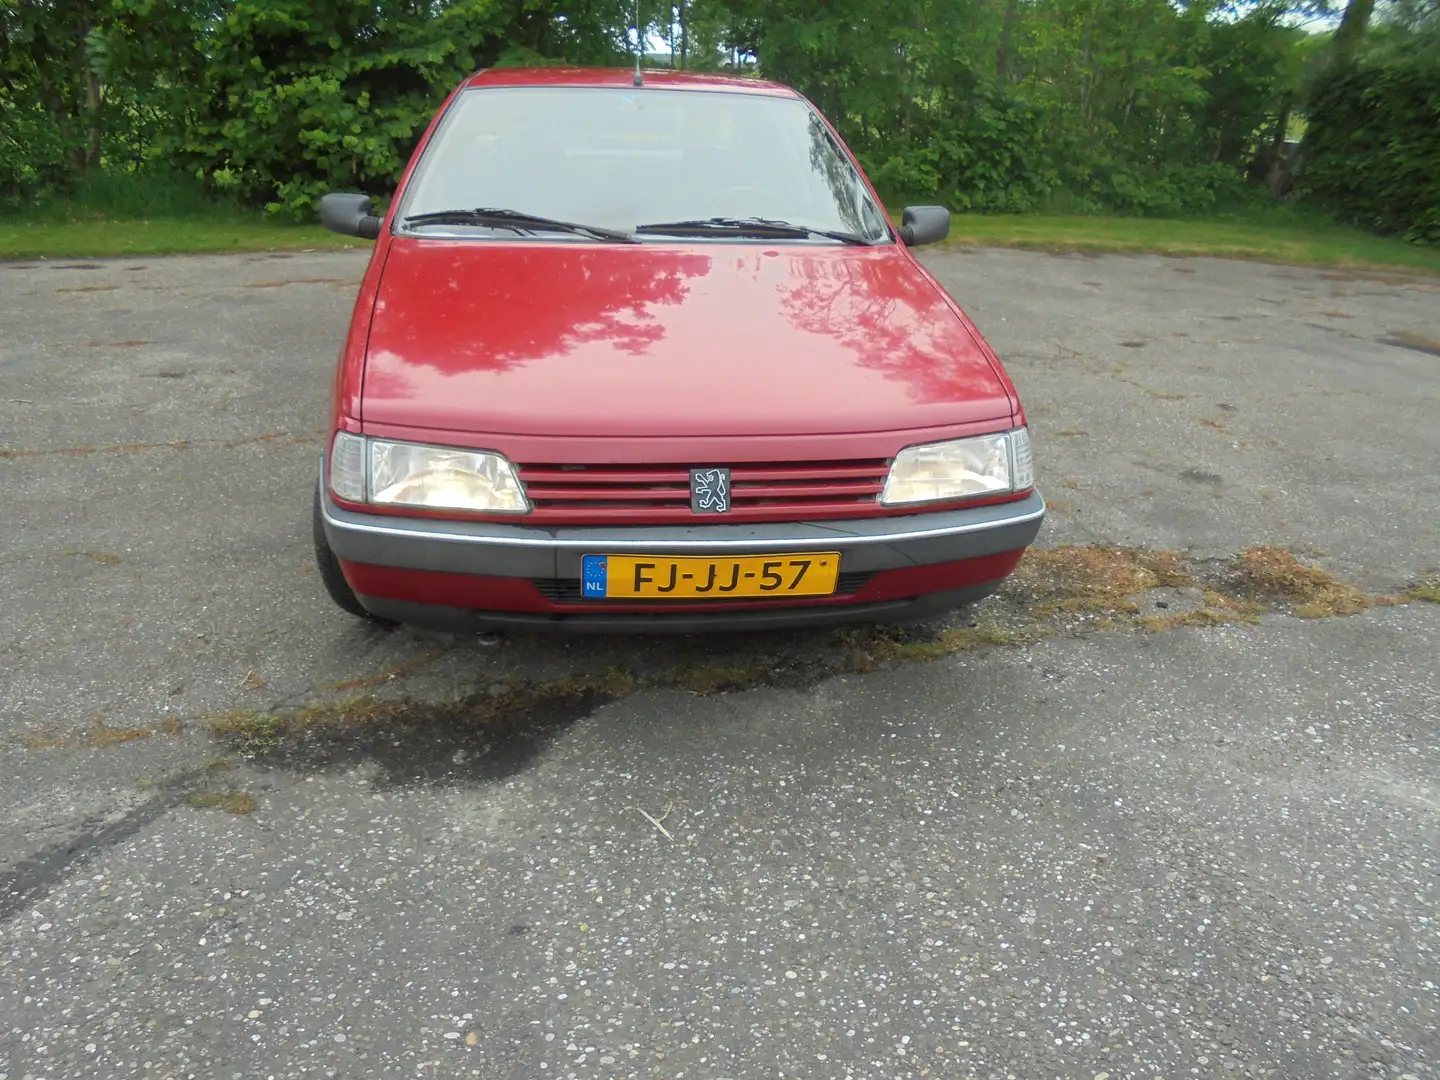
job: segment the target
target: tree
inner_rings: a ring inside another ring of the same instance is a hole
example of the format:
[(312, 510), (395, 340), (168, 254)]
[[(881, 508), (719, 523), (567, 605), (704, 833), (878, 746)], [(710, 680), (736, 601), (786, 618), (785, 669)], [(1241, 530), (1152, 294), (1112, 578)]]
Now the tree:
[(535, 62), (624, 63), (624, 6), (617, 2), (566, 5), (498, 0), (454, 0), (423, 8), (408, 0), (247, 0), (230, 6), (223, 18), (205, 26), (199, 44), (207, 59), (200, 87), (201, 106), (192, 122), (166, 140), (166, 154), (239, 197), (302, 217), (312, 216), (320, 195), (341, 186), (383, 192), (393, 185), (439, 103), (468, 73), (498, 63)]
[[(796, 85), (836, 124), (887, 197), (937, 200), (967, 211), (1022, 211), (1040, 208), (1193, 214), (1240, 196), (1246, 177), (1285, 190), (1286, 132), (1294, 110), (1313, 113), (1315, 68), (1352, 69), (1440, 54), (1440, 0), (1385, 0), (1348, 0), (1333, 39), (1290, 27), (1288, 14), (1324, 9), (1335, 0), (671, 0), (640, 5), (641, 37), (662, 36), (678, 68), (756, 72)], [(633, 0), (0, 0), (0, 199), (14, 201), (61, 188), (92, 169), (182, 166), (216, 190), (304, 217), (322, 191), (345, 185), (388, 191), (439, 101), (469, 71), (492, 64), (633, 63)], [(1410, 102), (1400, 83), (1379, 84)], [(1344, 115), (1331, 96), (1327, 116)]]
[(1348, 62), (1354, 59), (1366, 34), (1374, 7), (1374, 0), (1348, 0), (1339, 26), (1334, 35), (1332, 46), (1333, 57), (1340, 62)]

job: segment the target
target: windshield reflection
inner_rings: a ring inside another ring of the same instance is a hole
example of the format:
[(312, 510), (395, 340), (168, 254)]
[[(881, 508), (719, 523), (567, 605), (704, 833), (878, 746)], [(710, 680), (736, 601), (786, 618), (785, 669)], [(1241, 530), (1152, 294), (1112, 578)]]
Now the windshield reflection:
[[(397, 219), (442, 211), (493, 207), (630, 233), (638, 224), (723, 217), (779, 219), (812, 229), (853, 233), (877, 243), (890, 241), (885, 219), (850, 161), (818, 115), (801, 99), (776, 94), (599, 87), (493, 87), (467, 89), (453, 102), (421, 160), (398, 209)], [(515, 240), (515, 234), (482, 226), (445, 226), (449, 235)], [(582, 235), (566, 242), (591, 243)]]

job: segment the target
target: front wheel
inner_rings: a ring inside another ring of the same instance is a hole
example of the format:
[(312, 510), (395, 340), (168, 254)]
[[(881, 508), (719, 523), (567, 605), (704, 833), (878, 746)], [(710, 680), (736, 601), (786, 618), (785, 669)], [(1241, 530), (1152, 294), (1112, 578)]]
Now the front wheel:
[(328, 543), (324, 530), (321, 497), (317, 489), (313, 512), (313, 538), (316, 566), (326, 590), (332, 600), (345, 611), (357, 617), (378, 621), (360, 603), (344, 576), (337, 558)]

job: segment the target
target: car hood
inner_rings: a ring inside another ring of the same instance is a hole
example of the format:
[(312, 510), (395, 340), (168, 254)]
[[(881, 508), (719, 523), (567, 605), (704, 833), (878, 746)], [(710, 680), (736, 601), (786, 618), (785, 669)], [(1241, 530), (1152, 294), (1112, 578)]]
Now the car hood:
[(1010, 418), (1014, 410), (1004, 384), (971, 329), (929, 277), (898, 246), (620, 245), (554, 242), (447, 242), (395, 238), (386, 259), (369, 332), (361, 409), (363, 423), (472, 432), (570, 436), (727, 436), (874, 432)]

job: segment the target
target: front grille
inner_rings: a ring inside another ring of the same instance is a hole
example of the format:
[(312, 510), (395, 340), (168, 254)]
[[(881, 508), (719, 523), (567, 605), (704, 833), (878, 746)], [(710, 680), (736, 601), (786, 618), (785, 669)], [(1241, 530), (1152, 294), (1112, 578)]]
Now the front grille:
[(888, 459), (785, 463), (748, 463), (731, 466), (731, 510), (724, 514), (692, 514), (690, 506), (690, 465), (582, 465), (520, 464), (519, 475), (534, 508), (527, 520), (536, 523), (688, 522), (721, 524), (743, 521), (789, 521), (873, 515), (888, 472)]
[[(550, 578), (546, 579), (532, 579), (532, 583), (545, 599), (554, 603), (595, 603), (583, 597), (580, 579)], [(839, 574), (835, 596), (848, 596), (858, 592), (874, 577), (876, 571), (859, 571)], [(726, 603), (737, 603), (745, 600), (774, 601), (774, 597), (751, 597), (732, 600)], [(660, 605), (674, 605), (677, 601), (657, 600), (653, 602)], [(643, 603), (647, 602), (626, 599), (624, 603)], [(690, 603), (705, 603), (696, 599)]]

